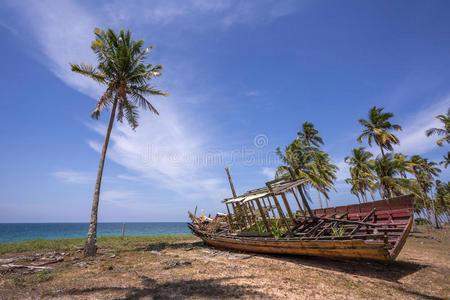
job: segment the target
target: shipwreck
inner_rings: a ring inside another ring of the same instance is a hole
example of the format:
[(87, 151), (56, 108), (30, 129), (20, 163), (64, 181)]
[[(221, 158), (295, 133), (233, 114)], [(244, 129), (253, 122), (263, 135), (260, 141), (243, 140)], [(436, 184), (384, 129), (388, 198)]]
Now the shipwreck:
[(223, 200), (227, 210), (227, 214), (219, 214), (213, 218), (188, 213), (192, 221), (188, 225), (191, 231), (208, 245), (213, 247), (238, 251), (271, 254), (281, 254), (317, 256), (341, 259), (363, 259), (390, 262), (396, 259), (405, 243), (413, 223), (414, 199), (411, 194), (388, 199), (358, 204), (316, 209), (311, 209), (304, 195), (303, 181), (284, 178), (267, 182), (265, 187), (249, 191), (237, 196), (228, 172), (233, 197)]

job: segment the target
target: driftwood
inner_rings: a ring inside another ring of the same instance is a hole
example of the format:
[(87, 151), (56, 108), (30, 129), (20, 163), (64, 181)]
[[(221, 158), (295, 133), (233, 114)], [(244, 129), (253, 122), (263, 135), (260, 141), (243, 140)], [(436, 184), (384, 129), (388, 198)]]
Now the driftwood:
[(42, 266), (24, 265), (15, 264), (9, 263), (11, 264), (7, 264), (1, 265), (1, 267), (6, 269), (7, 270), (21, 269), (25, 269), (33, 271), (38, 270), (51, 270), (54, 268), (50, 267)]

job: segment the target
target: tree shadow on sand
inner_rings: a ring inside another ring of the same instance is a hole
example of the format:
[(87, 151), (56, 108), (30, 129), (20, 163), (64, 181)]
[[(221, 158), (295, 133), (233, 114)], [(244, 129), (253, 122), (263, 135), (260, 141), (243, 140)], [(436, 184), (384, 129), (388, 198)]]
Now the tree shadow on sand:
[(250, 297), (257, 297), (261, 298), (265, 295), (256, 291), (255, 292), (254, 287), (248, 285), (228, 284), (223, 283), (228, 280), (240, 277), (230, 277), (201, 280), (179, 280), (160, 283), (151, 278), (144, 276), (140, 277), (143, 287), (96, 287), (81, 289), (72, 289), (66, 290), (53, 296), (61, 297), (66, 296), (87, 295), (92, 293), (121, 291), (125, 292), (125, 296), (116, 299), (139, 299), (145, 297), (150, 297), (153, 299), (177, 299), (189, 297), (233, 298)]
[(363, 276), (387, 281), (395, 284), (396, 288), (412, 296), (417, 296), (426, 299), (442, 299), (438, 297), (422, 293), (418, 291), (405, 287), (399, 280), (406, 276), (410, 275), (430, 266), (427, 265), (404, 261), (395, 261), (389, 264), (385, 264), (375, 261), (353, 260), (334, 260), (326, 258), (316, 257), (296, 256), (264, 255), (265, 256), (285, 262), (289, 262), (304, 266), (306, 266), (321, 269), (328, 271), (335, 271), (359, 276)]
[(279, 260), (286, 261), (300, 265), (312, 267), (326, 270), (330, 270), (349, 274), (374, 278), (397, 283), (402, 278), (419, 271), (424, 268), (429, 267), (426, 265), (404, 261), (395, 261), (389, 264), (385, 264), (374, 261), (354, 260), (335, 260), (326, 258), (318, 257), (292, 256), (285, 256), (275, 255), (273, 256), (268, 256)]

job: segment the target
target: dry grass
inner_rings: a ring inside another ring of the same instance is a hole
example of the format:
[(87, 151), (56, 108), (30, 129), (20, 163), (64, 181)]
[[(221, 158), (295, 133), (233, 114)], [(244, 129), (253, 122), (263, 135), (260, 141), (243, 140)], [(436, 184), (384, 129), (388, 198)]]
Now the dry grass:
[[(82, 258), (79, 252), (72, 250), (65, 256), (64, 261), (54, 265), (54, 270), (45, 274), (34, 273), (21, 276), (16, 273), (7, 273), (0, 275), (0, 299), (19, 299), (28, 298), (99, 299), (174, 298), (314, 298), (355, 299), (380, 298), (397, 299), (404, 298), (433, 299), (450, 297), (450, 228), (438, 231), (425, 228), (421, 228), (422, 233), (416, 233), (411, 236), (396, 262), (387, 266), (371, 262), (342, 262), (316, 258), (254, 255), (233, 253), (206, 248), (195, 237), (163, 238), (156, 240), (129, 240), (125, 246), (119, 241), (103, 244), (100, 255), (91, 260)], [(8, 253), (1, 257), (13, 257), (15, 253)]]

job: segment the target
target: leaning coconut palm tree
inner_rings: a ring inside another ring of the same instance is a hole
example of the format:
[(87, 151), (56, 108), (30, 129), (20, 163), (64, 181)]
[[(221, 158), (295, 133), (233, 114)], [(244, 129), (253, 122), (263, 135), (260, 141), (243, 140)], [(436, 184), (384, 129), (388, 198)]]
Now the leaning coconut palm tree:
[(443, 123), (443, 128), (431, 128), (426, 131), (426, 136), (428, 137), (432, 135), (443, 136), (435, 142), (437, 145), (442, 146), (446, 143), (450, 143), (450, 110), (449, 108), (446, 115), (444, 115), (444, 114), (436, 116), (436, 119)]
[(397, 166), (398, 171), (403, 178), (407, 178), (407, 173), (412, 173), (412, 169), (411, 162), (409, 161), (407, 156), (401, 153), (396, 153), (393, 155), (393, 159), (394, 159)]
[(352, 155), (345, 158), (345, 162), (350, 165), (350, 172), (351, 178), (347, 179), (346, 182), (352, 185), (352, 193), (358, 196), (358, 200), (362, 199), (364, 203), (367, 202), (367, 197), (366, 193), (368, 192), (372, 195), (374, 191), (374, 187), (376, 186), (376, 177), (373, 173), (371, 166), (373, 163), (372, 157), (374, 156), (370, 152), (365, 150), (363, 146), (352, 150)]
[(308, 188), (312, 187), (318, 191), (320, 199), (320, 194), (324, 195), (325, 199), (328, 200), (329, 196), (328, 194), (331, 189), (334, 189), (334, 181), (336, 178), (337, 166), (332, 163), (328, 154), (321, 150), (317, 147), (324, 142), (318, 134), (312, 123), (305, 122), (302, 126), (302, 131), (298, 133), (297, 138), (289, 145), (285, 148), (284, 152), (277, 148), (277, 154), (284, 165), (277, 168), (276, 178), (287, 177), (293, 177), (304, 180), (304, 184), (299, 187), (299, 192), (303, 202), (306, 202), (311, 199), (308, 193)]
[(97, 177), (93, 197), (92, 208), (89, 228), (84, 250), (85, 256), (92, 256), (96, 254), (97, 218), (103, 170), (110, 136), (115, 118), (121, 123), (124, 118), (134, 130), (138, 125), (138, 108), (148, 109), (151, 113), (159, 113), (146, 97), (153, 96), (166, 95), (165, 93), (150, 86), (149, 81), (153, 78), (160, 75), (162, 69), (161, 65), (144, 64), (151, 48), (143, 48), (144, 43), (142, 40), (136, 41), (132, 39), (130, 32), (121, 30), (119, 35), (109, 28), (106, 32), (95, 28), (95, 39), (92, 43), (91, 47), (97, 57), (98, 63), (96, 67), (85, 64), (71, 64), (72, 71), (88, 77), (105, 86), (106, 90), (99, 99), (95, 108), (92, 113), (92, 117), (98, 119), (102, 111), (109, 108), (111, 109), (109, 120), (97, 173)]
[(383, 198), (390, 198), (395, 196), (399, 196), (409, 191), (410, 181), (409, 179), (399, 178), (400, 172), (397, 163), (393, 158), (393, 154), (389, 153), (384, 156), (380, 155), (373, 162), (371, 168), (375, 173), (377, 177), (378, 181), (378, 185), (380, 189), (380, 193)]
[(313, 176), (315, 179), (313, 186), (319, 193), (319, 198), (321, 194), (325, 196), (326, 202), (329, 198), (328, 194), (330, 190), (334, 189), (334, 181), (336, 180), (337, 176), (338, 167), (332, 163), (330, 156), (325, 152), (321, 150), (317, 150), (312, 153), (312, 160), (309, 164), (310, 172), (315, 175)]
[(438, 175), (441, 171), (436, 165), (436, 163), (429, 160), (418, 155), (415, 155), (411, 157), (412, 172), (415, 177), (418, 184), (420, 188), (422, 193), (421, 197), (423, 200), (424, 208), (428, 208), (432, 210), (435, 218), (435, 222), (436, 228), (440, 227), (434, 201), (429, 195), (433, 188), (434, 180)]
[(312, 211), (309, 206), (308, 202), (309, 198), (306, 189), (306, 185), (309, 185), (311, 182), (310, 173), (308, 172), (307, 165), (310, 159), (310, 155), (305, 146), (300, 140), (296, 139), (282, 151), (279, 147), (275, 150), (280, 159), (283, 164), (277, 168), (276, 173), (276, 178), (289, 178), (302, 179), (306, 182), (302, 185), (298, 186), (298, 190), (302, 200), (304, 208), (307, 209), (309, 214), (312, 215)]
[(308, 146), (314, 146), (319, 147), (324, 144), (323, 139), (321, 138), (317, 129), (315, 129), (314, 124), (310, 122), (304, 122), (302, 125), (301, 131), (297, 132), (298, 139), (302, 140)]
[(359, 122), (363, 127), (363, 132), (357, 139), (360, 144), (363, 139), (367, 139), (369, 146), (372, 146), (372, 140), (380, 147), (381, 153), (384, 158), (385, 155), (384, 150), (392, 151), (393, 149), (392, 145), (399, 144), (399, 139), (391, 131), (401, 131), (401, 125), (393, 124), (388, 120), (395, 116), (391, 113), (387, 112), (383, 112), (383, 108), (378, 108), (374, 106), (370, 109), (367, 120), (363, 119), (360, 119)]
[(446, 182), (446, 183), (439, 180), (436, 180), (435, 184), (436, 188), (436, 193), (435, 197), (436, 209), (437, 214), (445, 214), (448, 222), (450, 222), (450, 214), (449, 216), (450, 210), (450, 182)]

